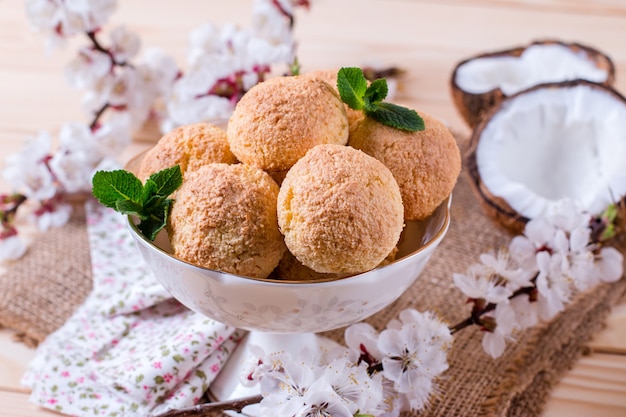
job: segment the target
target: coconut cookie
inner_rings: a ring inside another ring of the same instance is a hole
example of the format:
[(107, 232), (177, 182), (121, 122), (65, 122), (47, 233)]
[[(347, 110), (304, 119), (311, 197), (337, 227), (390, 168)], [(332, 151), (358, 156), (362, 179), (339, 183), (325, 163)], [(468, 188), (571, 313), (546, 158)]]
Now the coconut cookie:
[(319, 144), (346, 144), (348, 139), (348, 122), (343, 103), (333, 88), (325, 82), (316, 78), (297, 76), (273, 78), (256, 85), (247, 92), (238, 103), (229, 121), (227, 130), (229, 143), (232, 151), (240, 161), (267, 171), (286, 171), (311, 148)]
[[(344, 278), (353, 275), (348, 273), (319, 273), (305, 266), (290, 252), (286, 251), (279, 263), (273, 274), (278, 279), (295, 281), (327, 280)], [(389, 264), (395, 261), (398, 248), (394, 247), (393, 251), (376, 267), (381, 267)]]
[(178, 127), (163, 136), (152, 149), (148, 151), (141, 162), (138, 176), (143, 182), (152, 174), (178, 164), (184, 176), (187, 171), (193, 171), (209, 163), (224, 163), (231, 164), (238, 161), (230, 150), (225, 131), (219, 127), (205, 123), (197, 123)]
[[(335, 70), (319, 70), (313, 71), (303, 74), (303, 76), (315, 78), (320, 79), (326, 82), (333, 87), (338, 95), (337, 84), (337, 77), (339, 70), (337, 69)], [(347, 104), (344, 104), (348, 121), (350, 133), (352, 131), (356, 124), (358, 122), (364, 118), (364, 114), (363, 111), (351, 109)]]
[(168, 227), (171, 243), (175, 256), (185, 261), (204, 267), (249, 277), (266, 278), (278, 264), (285, 250), (282, 236), (278, 228), (276, 206), (279, 187), (265, 172), (257, 168), (242, 164), (209, 164), (187, 174), (172, 206)]
[(390, 171), (379, 161), (353, 148), (337, 145), (318, 145), (310, 150), (289, 170), (281, 187), (278, 199), (278, 222), (288, 248), (301, 263), (317, 272), (354, 274), (369, 270), (380, 264), (394, 249), (403, 228), (403, 208), (400, 190)]
[(421, 220), (428, 216), (448, 197), (455, 185), (461, 169), (461, 155), (453, 135), (440, 121), (425, 113), (419, 112), (425, 123), (425, 130), (414, 132), (401, 131), (381, 124), (367, 117), (356, 126), (350, 137), (349, 145), (364, 152), (380, 161), (391, 170), (401, 190), (406, 220)]

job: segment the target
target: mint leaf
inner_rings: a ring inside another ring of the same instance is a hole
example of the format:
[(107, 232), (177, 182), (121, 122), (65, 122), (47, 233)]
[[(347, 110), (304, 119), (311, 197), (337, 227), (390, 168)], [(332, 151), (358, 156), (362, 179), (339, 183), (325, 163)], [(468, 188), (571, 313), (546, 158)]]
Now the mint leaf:
[(93, 184), (92, 193), (104, 206), (116, 209), (116, 204), (118, 200), (128, 200), (136, 202), (140, 202), (142, 195), (142, 184), (140, 180), (131, 173), (123, 170), (117, 170), (113, 171), (100, 171), (96, 172), (92, 179)]
[(182, 183), (182, 174), (179, 165), (175, 165), (175, 166), (168, 168), (151, 175), (147, 181), (147, 183), (151, 181), (155, 183), (156, 187), (154, 190), (154, 195), (165, 196), (172, 194)]
[(390, 103), (384, 102), (375, 104), (374, 110), (366, 111), (366, 115), (383, 124), (398, 129), (412, 132), (424, 130), (424, 121), (414, 110)]
[(369, 100), (370, 103), (378, 103), (384, 100), (388, 93), (388, 88), (387, 81), (383, 78), (372, 81), (370, 85), (367, 89), (364, 95), (365, 100)]
[(174, 200), (166, 199), (153, 209), (153, 213), (147, 219), (143, 220), (139, 223), (138, 227), (142, 234), (152, 241), (156, 238), (157, 234), (167, 225), (167, 220), (169, 216), (170, 208)]
[(141, 220), (137, 227), (149, 240), (154, 240), (159, 231), (166, 226), (173, 200), (166, 198), (182, 184), (182, 175), (180, 167), (176, 165), (151, 175), (144, 186), (136, 176), (126, 170), (106, 171), (100, 171), (95, 174), (92, 180), (93, 187), (92, 193), (102, 204), (124, 214), (137, 216)]
[(348, 67), (339, 69), (337, 77), (337, 86), (341, 99), (351, 108), (355, 110), (360, 110), (364, 108), (364, 103), (363, 98), (367, 89), (367, 81), (365, 78), (361, 69), (354, 67)]
[(390, 103), (383, 102), (388, 93), (388, 88), (387, 81), (383, 78), (376, 79), (368, 86), (367, 81), (361, 69), (354, 67), (340, 68), (337, 77), (337, 86), (342, 100), (351, 108), (355, 110), (363, 110), (366, 115), (383, 124), (397, 129), (412, 132), (424, 130), (424, 121), (414, 110)]
[(148, 217), (144, 212), (142, 205), (138, 203), (128, 200), (117, 200), (115, 210), (124, 214), (135, 215), (142, 220), (146, 220)]

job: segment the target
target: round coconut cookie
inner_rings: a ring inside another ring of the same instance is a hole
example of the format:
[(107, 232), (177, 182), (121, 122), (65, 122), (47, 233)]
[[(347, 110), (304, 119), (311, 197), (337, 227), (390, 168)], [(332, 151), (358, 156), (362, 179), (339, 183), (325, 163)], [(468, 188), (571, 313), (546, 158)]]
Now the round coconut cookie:
[[(337, 76), (339, 69), (333, 70), (319, 70), (313, 71), (303, 74), (303, 76), (315, 78), (320, 79), (326, 82), (333, 87), (338, 95), (337, 84)], [(350, 131), (351, 132), (358, 121), (362, 120), (364, 117), (363, 111), (359, 110), (355, 110), (351, 108), (346, 104), (343, 105), (345, 109)]]
[(256, 85), (247, 92), (238, 103), (229, 121), (227, 130), (230, 147), (239, 160), (247, 164), (256, 166), (267, 171), (286, 171), (311, 148), (320, 144), (346, 144), (348, 139), (348, 122), (343, 103), (334, 89), (324, 81), (312, 77), (290, 76), (273, 78)]
[(142, 160), (139, 169), (138, 176), (143, 182), (152, 174), (178, 164), (183, 174), (187, 172), (196, 170), (200, 167), (209, 163), (224, 163), (231, 164), (237, 162), (236, 158), (230, 150), (225, 131), (219, 127), (205, 123), (198, 123), (178, 127), (163, 136), (152, 149), (148, 151)]
[(425, 123), (424, 131), (411, 132), (403, 131), (383, 125), (367, 117), (356, 126), (350, 137), (349, 145), (364, 152), (382, 162), (393, 174), (401, 190), (406, 220), (421, 220), (428, 216), (448, 197), (455, 185), (461, 169), (461, 158), (460, 151), (452, 134), (439, 120), (423, 112), (419, 112)]
[(404, 225), (402, 200), (398, 186), (390, 171), (379, 161), (354, 148), (337, 145), (318, 145), (312, 149), (289, 170), (281, 187), (278, 199), (278, 218), (280, 229), (285, 237), (285, 242), (290, 251), (301, 263), (317, 272), (326, 273), (345, 273), (354, 274), (369, 270), (380, 264), (394, 249)]
[[(330, 280), (344, 278), (353, 275), (348, 273), (319, 273), (303, 265), (291, 252), (286, 251), (273, 273), (277, 279), (292, 281)], [(393, 251), (376, 267), (381, 267), (389, 264), (395, 261), (398, 248), (394, 247)]]
[(199, 266), (249, 277), (266, 278), (278, 264), (285, 250), (282, 236), (278, 228), (276, 206), (279, 187), (265, 172), (257, 168), (243, 164), (228, 165), (215, 163), (206, 165), (188, 174), (178, 192), (172, 208), (168, 226), (172, 248), (176, 257)]

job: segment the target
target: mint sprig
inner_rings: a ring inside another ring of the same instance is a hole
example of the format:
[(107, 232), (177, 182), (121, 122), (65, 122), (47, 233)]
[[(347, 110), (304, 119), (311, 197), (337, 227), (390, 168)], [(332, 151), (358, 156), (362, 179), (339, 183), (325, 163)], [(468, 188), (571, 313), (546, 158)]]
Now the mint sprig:
[(362, 110), (366, 115), (379, 122), (385, 125), (398, 129), (412, 132), (424, 130), (424, 121), (414, 110), (394, 104), (382, 101), (386, 98), (388, 91), (388, 87), (385, 78), (376, 79), (368, 86), (367, 81), (361, 69), (354, 67), (344, 67), (339, 70), (337, 78), (337, 87), (342, 100), (351, 108), (355, 110)]
[(112, 208), (121, 213), (136, 216), (141, 220), (138, 227), (142, 234), (152, 241), (156, 238), (158, 232), (166, 226), (169, 213), (173, 200), (168, 198), (182, 183), (182, 175), (180, 167), (177, 165), (158, 172), (150, 176), (144, 184), (132, 173), (124, 170), (104, 171), (96, 172), (92, 180), (92, 195), (105, 206)]

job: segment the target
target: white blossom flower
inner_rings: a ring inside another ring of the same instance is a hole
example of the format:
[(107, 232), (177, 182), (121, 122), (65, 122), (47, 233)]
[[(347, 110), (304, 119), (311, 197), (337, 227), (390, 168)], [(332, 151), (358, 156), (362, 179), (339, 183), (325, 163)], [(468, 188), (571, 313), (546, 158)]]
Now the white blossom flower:
[(569, 199), (562, 199), (552, 206), (550, 212), (546, 215), (546, 219), (557, 228), (569, 233), (580, 228), (585, 228), (589, 226), (590, 216), (588, 213), (583, 212), (576, 201)]
[(111, 59), (109, 55), (105, 53), (92, 48), (80, 48), (78, 54), (73, 60), (69, 62), (65, 69), (65, 76), (71, 86), (82, 89), (94, 86), (97, 82), (111, 71), (112, 65)]
[(537, 272), (536, 258), (537, 246), (526, 236), (520, 235), (515, 237), (509, 242), (508, 251), (512, 259), (524, 270), (530, 272)]
[(278, 361), (278, 364), (273, 364), (273, 370), (266, 373), (262, 378), (260, 382), (261, 392), (264, 398), (260, 403), (260, 409), (268, 416), (286, 415), (293, 416), (306, 405), (304, 397), (308, 389), (317, 380), (316, 370), (315, 366), (308, 360), (304, 360), (300, 361), (292, 359), (287, 354), (273, 357), (272, 361)]
[(505, 279), (506, 281), (505, 285), (509, 290), (513, 292), (520, 288), (532, 286), (531, 280), (535, 275), (533, 271), (529, 271), (522, 268), (517, 265), (513, 265), (512, 259), (509, 252), (501, 248), (497, 253), (485, 253), (480, 255), (480, 260), (485, 268), (487, 276), (497, 276)]
[(108, 19), (116, 7), (116, 0), (26, 0), (25, 4), (27, 17), (35, 29), (46, 33), (49, 38), (49, 46), (56, 46), (65, 38), (84, 32), (93, 32), (100, 28)]
[(537, 255), (537, 262), (539, 269), (539, 273), (537, 277), (536, 283), (538, 291), (538, 312), (540, 317), (544, 320), (549, 320), (565, 308), (565, 304), (569, 301), (571, 294), (570, 282), (568, 282), (568, 277), (563, 274), (563, 254), (557, 253), (551, 255), (546, 251), (540, 251)]
[(5, 166), (2, 173), (4, 178), (16, 191), (21, 193), (30, 199), (37, 200), (46, 200), (53, 197), (57, 191), (54, 177), (46, 163), (50, 153), (50, 138), (47, 133), (43, 132), (34, 137), (30, 137), (20, 151), (14, 154), (7, 156)]
[(482, 341), (483, 350), (495, 359), (502, 355), (506, 346), (506, 342), (512, 340), (512, 333), (518, 326), (515, 313), (508, 303), (498, 303), (492, 316), (488, 316), (495, 320), (495, 328), (491, 331), (485, 331)]
[(241, 373), (239, 376), (239, 380), (241, 384), (247, 387), (250, 387), (258, 384), (261, 378), (267, 373), (273, 370), (272, 362), (266, 358), (266, 354), (260, 346), (252, 345), (249, 348), (250, 354), (243, 363), (241, 369)]
[(175, 60), (161, 49), (156, 47), (152, 47), (144, 50), (141, 64), (139, 68), (142, 72), (144, 77), (155, 89), (158, 96), (163, 96), (169, 92), (175, 80), (179, 76), (180, 70)]
[(618, 281), (623, 275), (623, 254), (613, 247), (603, 247), (601, 250), (596, 261), (596, 266), (600, 281), (609, 283)]
[(534, 326), (539, 322), (538, 309), (538, 303), (531, 301), (529, 294), (520, 294), (510, 300), (509, 304), (515, 315), (515, 320), (521, 329), (529, 328)]
[(8, 261), (17, 259), (23, 256), (26, 251), (26, 247), (22, 240), (14, 229), (8, 229), (10, 230), (0, 231), (0, 263)]
[(189, 76), (184, 76), (175, 82), (173, 87), (166, 101), (167, 117), (164, 121), (161, 131), (166, 132), (177, 126), (205, 121), (217, 121), (218, 124), (228, 119), (234, 110), (235, 104), (226, 98), (208, 94), (202, 85), (205, 84), (205, 80), (201, 80), (201, 77)]
[[(324, 379), (318, 379), (309, 387), (305, 391), (302, 398), (303, 402), (302, 406), (292, 415), (295, 417), (353, 417), (354, 413), (348, 408), (343, 400)], [(271, 417), (279, 415), (288, 415), (286, 414), (271, 414)]]
[(356, 361), (362, 356), (371, 360), (378, 361), (382, 358), (382, 354), (378, 348), (378, 341), (379, 333), (369, 324), (364, 322), (360, 322), (347, 327), (344, 333), (344, 339), (347, 346), (351, 351), (356, 352), (357, 358), (353, 359)]
[(69, 221), (72, 211), (72, 206), (64, 203), (45, 203), (33, 214), (34, 218), (34, 222), (37, 226), (38, 230), (44, 232), (53, 227), (60, 227), (64, 225)]
[(124, 26), (118, 26), (111, 31), (110, 36), (111, 43), (109, 49), (117, 64), (123, 64), (127, 62), (138, 54), (141, 44), (140, 39), (136, 33), (130, 31)]
[[(400, 330), (394, 329), (385, 329), (381, 334), (378, 343), (379, 348), (384, 356), (382, 360), (383, 374), (386, 378), (394, 382), (395, 389), (402, 394), (412, 392), (412, 399), (422, 398), (427, 399), (433, 389), (433, 379), (448, 368), (445, 346), (438, 341), (434, 340), (415, 323), (406, 323)], [(412, 407), (417, 408), (423, 408), (426, 403), (420, 404), (414, 401)]]
[(470, 299), (483, 299), (489, 303), (499, 303), (507, 300), (512, 293), (510, 289), (493, 280), (489, 270), (487, 270), (480, 264), (473, 264), (468, 269), (466, 274), (454, 273), (453, 280), (456, 286)]
[(381, 377), (370, 378), (367, 369), (367, 364), (363, 363), (356, 365), (345, 358), (337, 358), (322, 367), (323, 372), (320, 378), (332, 388), (332, 389), (349, 410), (353, 414), (360, 410), (363, 413), (374, 409), (382, 399), (382, 392)]
[(384, 378), (382, 380), (382, 394), (383, 400), (378, 404), (377, 409), (370, 413), (378, 417), (398, 417), (402, 411), (409, 411), (409, 405), (406, 396), (396, 391), (394, 387), (394, 382), (388, 379)]
[(122, 111), (112, 111), (110, 115), (103, 124), (100, 125), (93, 133), (98, 156), (102, 156), (117, 157), (128, 145), (131, 141), (131, 134), (133, 126), (133, 121), (130, 112)]
[(50, 168), (66, 192), (72, 193), (74, 192), (90, 190), (92, 171), (102, 158), (98, 144), (89, 126), (79, 123), (66, 123), (61, 129), (59, 136), (60, 147), (50, 160), (49, 164)]
[(399, 312), (399, 319), (403, 325), (415, 324), (420, 330), (426, 340), (429, 340), (429, 343), (436, 344), (445, 348), (452, 340), (452, 336), (447, 325), (440, 320), (435, 314), (429, 311), (422, 312), (409, 308)]
[[(273, 44), (289, 44), (293, 43), (293, 37), (290, 25), (290, 20), (275, 4), (272, 0), (255, 0), (253, 4), (253, 19), (252, 28), (255, 35), (264, 39)], [(281, 6), (289, 13), (293, 13), (293, 7), (290, 1), (282, 2)]]

